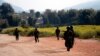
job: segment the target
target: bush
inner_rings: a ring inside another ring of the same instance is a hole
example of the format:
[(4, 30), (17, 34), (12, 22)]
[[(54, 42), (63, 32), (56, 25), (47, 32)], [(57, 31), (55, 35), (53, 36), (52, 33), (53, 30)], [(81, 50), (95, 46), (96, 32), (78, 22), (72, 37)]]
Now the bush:
[[(100, 26), (96, 26), (86, 25), (81, 25), (83, 26), (79, 25), (78, 26), (74, 26), (75, 36), (76, 37), (85, 39), (92, 38), (95, 36), (95, 38), (99, 38), (100, 36)], [(43, 36), (41, 37), (50, 36), (55, 36), (55, 31), (56, 27), (51, 27), (49, 28), (38, 28), (38, 29), (40, 32), (40, 37)], [(30, 27), (22, 28), (24, 27), (17, 27), (19, 31), (20, 31), (20, 35), (25, 36), (33, 36), (33, 34), (34, 28)], [(7, 28), (2, 30), (2, 33), (13, 35), (14, 30), (16, 27), (12, 27), (14, 28)], [(63, 36), (64, 31), (66, 31), (66, 27), (64, 26), (65, 27), (60, 27), (61, 32), (60, 35), (62, 38)]]
[(1, 32), (1, 33), (6, 34), (14, 35), (13, 34), (15, 28), (6, 28), (8, 29), (3, 29)]
[(40, 37), (45, 37), (54, 36), (54, 34), (53, 33), (45, 32), (40, 32), (40, 36), (39, 34)]
[(29, 28), (17, 27), (12, 27), (14, 28), (9, 28), (3, 29), (2, 33), (6, 34), (13, 35), (15, 28), (18, 28), (19, 32), (20, 30), (20, 35), (24, 36), (28, 36), (31, 31), (32, 33), (33, 28), (27, 27)]
[(80, 33), (76, 31), (75, 32), (75, 37), (79, 37)]
[(93, 30), (84, 30), (84, 31), (80, 33), (79, 38), (85, 39), (94, 38), (92, 37), (97, 36), (96, 32)]
[(98, 26), (96, 26), (96, 29), (95, 29), (98, 36), (100, 36), (100, 27)]

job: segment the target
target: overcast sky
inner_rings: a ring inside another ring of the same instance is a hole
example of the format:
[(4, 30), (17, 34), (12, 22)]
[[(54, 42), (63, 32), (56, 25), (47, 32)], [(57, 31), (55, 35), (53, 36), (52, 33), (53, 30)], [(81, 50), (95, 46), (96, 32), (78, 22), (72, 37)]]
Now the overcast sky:
[(33, 9), (37, 11), (44, 11), (46, 9), (59, 10), (63, 9), (67, 7), (69, 7), (83, 3), (90, 2), (91, 1), (95, 1), (93, 0), (4, 0), (7, 2), (15, 5), (20, 7), (25, 10)]

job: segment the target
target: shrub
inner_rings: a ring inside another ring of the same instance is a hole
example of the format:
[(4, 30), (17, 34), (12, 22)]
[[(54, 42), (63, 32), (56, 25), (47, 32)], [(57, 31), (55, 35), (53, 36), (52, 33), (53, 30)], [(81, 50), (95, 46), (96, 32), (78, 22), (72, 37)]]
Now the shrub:
[(100, 27), (98, 26), (96, 26), (96, 29), (95, 29), (98, 36), (100, 36)]
[(6, 34), (14, 35), (13, 34), (15, 28), (6, 28), (8, 29), (3, 29), (1, 33)]
[(15, 28), (18, 28), (19, 32), (20, 30), (20, 35), (24, 36), (28, 36), (28, 34), (34, 29), (32, 28), (27, 27), (29, 28), (27, 28), (19, 27), (15, 27), (13, 28), (9, 28), (3, 29), (2, 33), (7, 34), (13, 35)]
[(38, 36), (43, 37), (54, 36), (54, 34), (53, 33), (45, 32), (40, 32), (40, 35)]
[[(77, 25), (79, 26), (74, 26), (75, 36), (75, 37), (87, 39), (89, 38), (93, 38), (95, 35), (96, 38), (100, 37), (100, 26), (84, 25), (80, 26), (82, 25)], [(38, 29), (40, 32), (40, 36), (44, 37), (47, 36), (55, 36), (55, 31), (56, 27), (51, 27), (47, 28), (38, 28)], [(33, 36), (33, 34), (34, 28), (30, 27), (22, 28), (24, 27), (17, 27), (19, 31), (20, 31), (20, 35), (25, 36)], [(14, 30), (16, 27), (12, 27), (14, 28), (7, 28), (2, 30), (2, 33), (13, 35)], [(61, 32), (60, 35), (62, 38), (63, 36), (64, 31), (66, 31), (66, 27), (64, 26), (65, 27), (60, 27)]]
[(80, 32), (75, 31), (75, 37), (79, 37), (80, 33)]
[(96, 32), (93, 30), (85, 30), (81, 32), (80, 33), (79, 38), (85, 39), (94, 38), (92, 37), (97, 36)]

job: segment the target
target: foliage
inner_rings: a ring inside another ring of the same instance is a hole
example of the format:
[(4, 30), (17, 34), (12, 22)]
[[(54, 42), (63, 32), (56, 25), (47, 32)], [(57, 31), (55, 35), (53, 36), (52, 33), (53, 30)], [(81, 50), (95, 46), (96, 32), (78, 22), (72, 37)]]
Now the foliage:
[[(24, 11), (19, 13), (15, 13), (13, 8), (12, 7), (9, 3), (2, 3), (4, 4), (0, 5), (0, 19), (7, 19), (8, 25), (12, 27), (13, 26), (18, 26), (20, 21), (21, 23), (22, 21), (20, 20), (23, 20), (24, 19), (27, 23), (29, 26), (34, 26), (35, 28), (35, 25), (38, 19), (38, 17), (42, 17), (43, 19), (43, 23), (41, 24), (42, 26), (41, 27), (45, 26), (49, 27), (50, 26), (59, 26), (74, 25), (100, 25), (100, 21), (99, 23), (100, 19), (100, 10), (88, 9), (82, 9), (78, 10), (76, 9), (62, 10), (56, 11), (55, 9), (54, 11), (50, 9), (47, 9), (43, 12), (42, 13), (38, 11), (35, 12), (35, 10), (30, 10), (30, 12), (26, 12)], [(24, 25), (23, 22), (22, 25)]]
[[(8, 23), (9, 26), (13, 26), (13, 22), (12, 24), (13, 20), (12, 15), (14, 13), (14, 9), (12, 7), (9, 3), (2, 3), (2, 5), (0, 5), (0, 14), (1, 18), (0, 19), (7, 20), (6, 22)], [(5, 26), (0, 27), (2, 28), (6, 26), (4, 25), (8, 25), (7, 24), (1, 24)]]
[(3, 18), (6, 18), (14, 12), (14, 10), (10, 4), (8, 3), (3, 3), (0, 7), (1, 12), (0, 10), (0, 12)]
[[(95, 38), (100, 36), (100, 26), (90, 25), (75, 25), (74, 27), (75, 35), (76, 37), (86, 39), (90, 38), (94, 38), (95, 36)], [(56, 27), (50, 27), (48, 28), (38, 28), (38, 29), (40, 32), (40, 37), (43, 36), (41, 37), (46, 36), (55, 36), (55, 31)], [(25, 28), (21, 27), (18, 27), (18, 28), (20, 31), (20, 35), (25, 36), (33, 36), (33, 34), (34, 28), (30, 27)], [(14, 28), (7, 28), (3, 30), (2, 29), (2, 33), (4, 33), (11, 34), (12, 36), (14, 29), (17, 27), (12, 27)], [(61, 33), (60, 35), (62, 38), (64, 31), (66, 31), (66, 27), (64, 26), (62, 27), (60, 27)]]

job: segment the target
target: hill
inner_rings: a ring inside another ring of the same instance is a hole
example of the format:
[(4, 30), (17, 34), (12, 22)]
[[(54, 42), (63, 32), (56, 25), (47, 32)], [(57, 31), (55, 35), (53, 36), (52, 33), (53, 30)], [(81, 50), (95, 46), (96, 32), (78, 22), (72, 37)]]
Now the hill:
[(94, 1), (93, 1), (85, 3), (80, 4), (70, 7), (65, 8), (65, 10), (68, 9), (88, 9), (92, 8), (96, 10), (100, 10), (100, 0), (96, 0)]
[[(16, 12), (20, 12), (24, 10), (20, 7), (16, 6), (12, 4), (11, 5), (15, 11)], [(0, 0), (0, 5), (5, 2), (4, 0)]]

